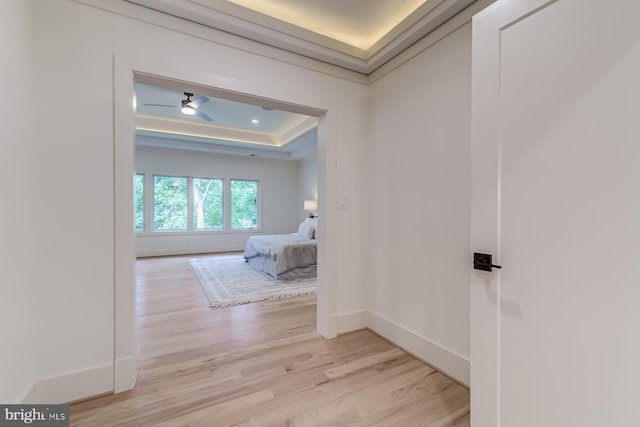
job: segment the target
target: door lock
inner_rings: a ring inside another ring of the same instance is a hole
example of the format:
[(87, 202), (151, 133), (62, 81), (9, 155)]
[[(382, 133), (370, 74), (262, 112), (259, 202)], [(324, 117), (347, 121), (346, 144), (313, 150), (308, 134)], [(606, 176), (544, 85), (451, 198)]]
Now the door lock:
[(492, 271), (493, 268), (501, 269), (501, 266), (492, 264), (492, 254), (474, 253), (473, 265), (476, 270), (488, 271)]

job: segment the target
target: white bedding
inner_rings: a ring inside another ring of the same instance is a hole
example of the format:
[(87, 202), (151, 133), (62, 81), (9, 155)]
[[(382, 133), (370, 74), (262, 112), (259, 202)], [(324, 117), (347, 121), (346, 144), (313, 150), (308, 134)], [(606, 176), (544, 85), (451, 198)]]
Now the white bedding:
[(297, 233), (289, 234), (267, 235), (251, 236), (245, 246), (244, 257), (248, 259), (260, 256), (271, 259), (275, 264), (275, 274), (278, 275), (286, 271), (296, 268), (306, 267), (317, 264), (317, 240), (300, 237)]

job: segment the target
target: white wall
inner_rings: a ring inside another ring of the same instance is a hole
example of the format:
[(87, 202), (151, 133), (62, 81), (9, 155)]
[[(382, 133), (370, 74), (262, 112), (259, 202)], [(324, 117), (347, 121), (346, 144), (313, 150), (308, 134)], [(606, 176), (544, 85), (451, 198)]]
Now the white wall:
[[(35, 270), (39, 268), (35, 255), (35, 238), (38, 225), (34, 216), (36, 188), (33, 155), (34, 138), (30, 124), (33, 116), (28, 108), (13, 108), (13, 103), (20, 104), (20, 100), (33, 99), (31, 75), (32, 65), (31, 2), (22, 0), (0, 1), (0, 91), (4, 100), (0, 116), (2, 154), (0, 158), (0, 182), (4, 182), (0, 215), (2, 230), (0, 261), (0, 335), (1, 339), (0, 362), (0, 403), (19, 403), (25, 396), (36, 379), (35, 356)], [(41, 190), (47, 186), (38, 185)]]
[(301, 221), (310, 214), (309, 212), (304, 210), (304, 200), (318, 200), (317, 193), (317, 160), (316, 156), (311, 156), (300, 160), (299, 163), (298, 175), (299, 189), (297, 204), (299, 214), (297, 219)]
[[(35, 222), (38, 226), (33, 259), (39, 265), (34, 278), (25, 283), (36, 283), (36, 346), (34, 363), (25, 362), (22, 367), (37, 366), (36, 378), (41, 384), (39, 395), (49, 401), (71, 400), (113, 389), (114, 309), (114, 160), (113, 69), (122, 58), (137, 58), (169, 68), (188, 63), (193, 82), (329, 110), (327, 118), (321, 119), (322, 136), (332, 144), (318, 147), (318, 159), (328, 159), (326, 200), (320, 200), (322, 221), (329, 225), (335, 242), (326, 255), (336, 260), (325, 278), (336, 290), (334, 301), (325, 301), (339, 332), (367, 323), (378, 330), (401, 331), (432, 345), (424, 358), (434, 363), (446, 356), (468, 358), (468, 175), (470, 42), (468, 25), (369, 87), (107, 12), (68, 0), (34, 2), (34, 90), (39, 99), (28, 114), (35, 115), (35, 181), (48, 184), (39, 188)], [(8, 171), (29, 170), (33, 166), (27, 143), (21, 156), (12, 157)], [(11, 249), (34, 236), (9, 234), (6, 243)], [(16, 136), (29, 142), (29, 132), (16, 131)], [(11, 87), (30, 86), (24, 73), (20, 84)], [(20, 298), (26, 300), (33, 290), (28, 286)], [(344, 209), (337, 209), (338, 198), (348, 202)], [(26, 35), (31, 27), (25, 23), (18, 27)], [(171, 21), (171, 27), (192, 25), (178, 21)], [(16, 116), (10, 122), (26, 121), (28, 116)], [(427, 242), (424, 247), (415, 242), (418, 237)]]
[(213, 178), (258, 180), (260, 189), (260, 233), (269, 234), (289, 233), (297, 231), (298, 221), (298, 163), (293, 160), (281, 160), (252, 157), (228, 156), (163, 149), (138, 147), (136, 151), (136, 173), (146, 173), (147, 207), (146, 212), (147, 232), (136, 234), (137, 256), (149, 256), (177, 254), (234, 251), (243, 250), (249, 236), (258, 232), (240, 231), (158, 232), (150, 231), (153, 225), (152, 214), (153, 175), (187, 176)]
[[(327, 174), (328, 181), (326, 206), (335, 206), (335, 188), (343, 188), (355, 195), (364, 193), (361, 156), (365, 143), (363, 133), (368, 87), (225, 46), (179, 32), (143, 23), (68, 0), (34, 1), (35, 88), (39, 101), (30, 106), (29, 116), (39, 117), (35, 123), (37, 180), (48, 185), (38, 193), (38, 232), (36, 249), (38, 293), (37, 342), (38, 379), (47, 379), (48, 388), (41, 393), (48, 401), (69, 400), (113, 389), (113, 377), (103, 374), (113, 367), (114, 345), (114, 225), (114, 61), (130, 58), (175, 68), (187, 63), (189, 76), (198, 76), (195, 82), (284, 101), (291, 104), (318, 107), (330, 112), (323, 120), (328, 144), (319, 158), (330, 158)], [(332, 315), (359, 309), (362, 305), (359, 276), (361, 272), (360, 213), (366, 203), (361, 195), (348, 213), (328, 210), (324, 220), (329, 224), (341, 253), (326, 251), (326, 257), (349, 259), (328, 271), (326, 281), (338, 291), (335, 299), (322, 302)], [(78, 388), (61, 388), (60, 383), (78, 374)], [(203, 32), (200, 26), (172, 20), (170, 27), (189, 26)], [(13, 171), (29, 164), (26, 159), (15, 163)], [(95, 374), (90, 382), (81, 382)]]
[(302, 137), (306, 143), (291, 154), (298, 159), (298, 174), (297, 178), (298, 184), (298, 198), (297, 203), (298, 221), (302, 221), (308, 216), (308, 212), (303, 209), (304, 200), (318, 200), (317, 159), (317, 131), (315, 129)]
[(469, 254), (470, 144), (470, 117), (471, 25), (468, 24), (372, 85), (370, 159), (369, 177), (371, 205), (368, 224), (370, 267), (367, 292), (375, 324), (388, 339), (403, 333), (401, 344), (464, 382), (468, 382), (469, 334), (469, 270), (471, 259)]

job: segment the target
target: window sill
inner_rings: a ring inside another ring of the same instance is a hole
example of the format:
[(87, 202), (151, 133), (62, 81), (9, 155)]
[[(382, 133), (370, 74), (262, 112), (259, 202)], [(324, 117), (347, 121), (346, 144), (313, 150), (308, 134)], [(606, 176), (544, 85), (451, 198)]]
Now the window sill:
[(135, 233), (136, 237), (156, 237), (179, 236), (206, 236), (221, 235), (244, 234), (260, 234), (264, 232), (261, 229), (257, 228), (255, 229), (246, 229), (224, 230), (202, 230), (198, 231), (194, 230), (178, 230), (172, 231), (168, 230), (148, 232), (139, 231)]

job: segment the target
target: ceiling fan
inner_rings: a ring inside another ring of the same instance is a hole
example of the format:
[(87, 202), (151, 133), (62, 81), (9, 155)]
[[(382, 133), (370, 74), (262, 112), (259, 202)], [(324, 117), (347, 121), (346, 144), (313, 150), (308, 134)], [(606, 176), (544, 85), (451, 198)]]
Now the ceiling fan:
[[(200, 118), (208, 122), (214, 121), (213, 119), (198, 109), (201, 105), (209, 101), (209, 98), (205, 96), (201, 96), (197, 99), (191, 100), (191, 98), (195, 94), (187, 92), (184, 92), (184, 94), (187, 98), (181, 101), (180, 109), (183, 114), (188, 115), (196, 115)], [(145, 103), (144, 105), (148, 106), (163, 107), (178, 108), (178, 105), (164, 104), (157, 104)]]

